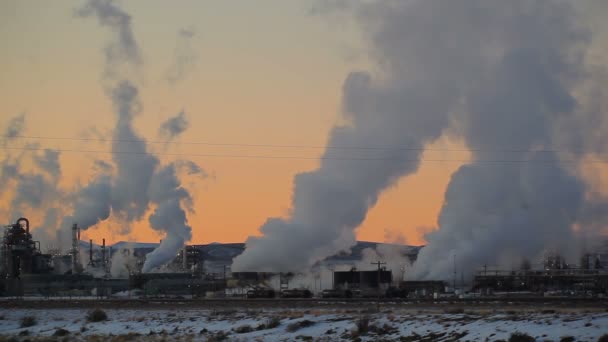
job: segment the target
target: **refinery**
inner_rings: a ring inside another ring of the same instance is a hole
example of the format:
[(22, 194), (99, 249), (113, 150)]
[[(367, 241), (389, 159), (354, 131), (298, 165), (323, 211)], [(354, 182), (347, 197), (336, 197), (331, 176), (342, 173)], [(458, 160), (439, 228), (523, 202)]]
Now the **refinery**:
[(231, 271), (232, 259), (243, 252), (245, 245), (240, 243), (228, 244), (187, 245), (179, 251), (171, 262), (151, 272), (141, 272), (146, 256), (156, 248), (156, 244), (124, 243), (106, 246), (105, 238), (99, 246), (91, 240), (87, 243), (80, 240), (80, 231), (76, 223), (70, 227), (72, 242), (70, 249), (62, 252), (57, 250), (43, 251), (40, 242), (36, 241), (27, 218), (20, 218), (14, 223), (5, 227), (2, 244), (0, 296), (11, 298), (95, 297), (100, 298), (188, 298), (192, 299), (215, 298), (338, 298), (342, 299), (373, 298), (409, 300), (448, 298), (466, 300), (484, 298), (499, 299), (552, 297), (567, 298), (605, 297), (608, 289), (608, 254), (598, 252), (582, 254), (579, 265), (570, 264), (556, 253), (543, 259), (540, 270), (528, 261), (510, 270), (494, 268), (485, 265), (468, 279), (455, 271), (452, 279), (412, 280), (407, 278), (408, 265), (415, 262), (418, 253), (422, 247), (391, 245), (397, 252), (401, 269), (391, 269), (386, 265), (396, 265), (388, 259), (365, 264), (364, 251), (376, 249), (379, 244), (359, 241), (350, 254), (342, 253), (330, 258), (308, 270), (300, 272), (279, 272)]

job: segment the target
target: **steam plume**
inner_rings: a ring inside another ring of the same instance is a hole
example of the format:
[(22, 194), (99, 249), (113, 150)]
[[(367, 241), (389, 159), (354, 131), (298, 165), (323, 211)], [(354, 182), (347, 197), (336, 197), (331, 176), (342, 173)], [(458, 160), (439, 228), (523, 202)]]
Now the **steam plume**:
[[(149, 151), (146, 143), (136, 132), (133, 126), (133, 119), (140, 112), (142, 107), (139, 101), (139, 90), (130, 79), (120, 79), (111, 86), (108, 92), (117, 116), (112, 138), (112, 160), (115, 167), (111, 169), (104, 161), (96, 164), (103, 166), (100, 174), (75, 194), (74, 214), (65, 220), (78, 222), (83, 230), (113, 216), (126, 223), (141, 220), (153, 203), (156, 207), (154, 213), (150, 215), (149, 220), (154, 229), (164, 232), (166, 236), (159, 248), (150, 254), (145, 264), (144, 271), (148, 271), (172, 259), (183, 244), (191, 238), (191, 229), (187, 224), (186, 212), (181, 205), (192, 206), (192, 198), (185, 188), (181, 187), (175, 171), (178, 165), (188, 165), (191, 170), (202, 171), (198, 166), (194, 167), (192, 162), (175, 162), (164, 167), (160, 166), (159, 158)], [(105, 49), (106, 65), (106, 76), (111, 78), (116, 77), (118, 68), (137, 69), (141, 63), (141, 55), (132, 30), (130, 15), (110, 0), (89, 0), (85, 6), (77, 11), (77, 15), (83, 17), (95, 16), (101, 26), (109, 28), (115, 36)], [(184, 131), (188, 125), (183, 112), (177, 117), (168, 121), (161, 130), (172, 138)]]
[[(515, 0), (510, 2), (467, 0), (446, 1), (414, 0), (373, 2), (357, 4), (356, 15), (367, 34), (372, 58), (381, 68), (379, 73), (353, 72), (347, 77), (343, 89), (343, 111), (350, 124), (333, 128), (328, 141), (329, 146), (386, 146), (421, 148), (451, 129), (451, 133), (460, 133), (474, 153), (471, 165), (464, 166), (453, 176), (439, 220), (439, 230), (428, 237), (430, 243), (422, 252), (413, 275), (419, 277), (445, 277), (448, 263), (454, 253), (467, 265), (498, 261), (520, 253), (526, 256), (538, 254), (546, 247), (560, 248), (571, 236), (571, 226), (578, 219), (585, 192), (584, 183), (560, 162), (562, 154), (533, 151), (556, 148), (556, 128), (562, 120), (573, 120), (577, 105), (573, 90), (590, 76), (584, 65), (584, 53), (590, 38), (588, 31), (578, 26), (577, 13), (569, 2)], [(389, 151), (378, 160), (354, 164), (336, 158), (348, 153), (326, 150), (319, 169), (295, 176), (291, 214), (285, 219), (271, 218), (261, 227), (262, 237), (249, 237), (245, 252), (234, 260), (234, 270), (297, 270), (353, 245), (355, 230), (378, 199), (379, 194), (401, 177), (415, 172), (419, 165), (420, 152)], [(494, 159), (514, 159), (524, 161), (502, 167), (488, 166), (487, 150), (517, 148), (524, 152), (504, 156), (490, 155)]]
[[(348, 150), (326, 150), (318, 170), (297, 175), (294, 180), (294, 190), (291, 215), (287, 219), (271, 218), (259, 229), (265, 236), (248, 238), (246, 251), (234, 260), (233, 269), (242, 269), (284, 271), (301, 269), (353, 245), (355, 241), (355, 230), (365, 218), (369, 208), (376, 204), (379, 194), (402, 176), (415, 172), (419, 165), (420, 149), (427, 143), (437, 139), (448, 124), (448, 112), (458, 98), (460, 90), (455, 82), (459, 73), (482, 63), (468, 54), (452, 60), (440, 54), (436, 46), (420, 39), (420, 32), (399, 28), (403, 21), (406, 26), (424, 25), (426, 29), (437, 32), (437, 28), (414, 17), (407, 19), (390, 17), (390, 10), (385, 8), (388, 18), (367, 18), (371, 23), (378, 19), (387, 19), (387, 24), (374, 30), (372, 43), (379, 63), (387, 67), (385, 77), (365, 72), (353, 72), (346, 78), (343, 88), (343, 110), (349, 125), (334, 127), (330, 133), (328, 146), (404, 146), (414, 149), (405, 155), (399, 150), (388, 151), (378, 160), (355, 163), (339, 159), (350, 155)], [(402, 64), (404, 59), (422, 63), (418, 69), (405, 68)], [(399, 41), (387, 39), (400, 34)], [(433, 60), (427, 55), (437, 55)]]
[(10, 119), (5, 129), (4, 136), (4, 147), (9, 142), (13, 140), (17, 137), (23, 132), (25, 125), (25, 113), (23, 113)]
[(97, 18), (99, 24), (110, 29), (114, 35), (114, 39), (110, 40), (104, 50), (105, 63), (107, 76), (112, 77), (118, 76), (119, 68), (131, 69), (133, 65), (141, 64), (142, 60), (140, 51), (132, 29), (131, 20), (131, 16), (125, 11), (116, 5), (113, 0), (88, 0), (87, 3), (76, 11), (77, 16), (85, 18), (93, 16)]
[[(422, 250), (413, 270), (413, 277), (422, 278), (447, 279), (453, 271), (454, 255), (460, 266), (458, 270), (468, 276), (478, 267), (484, 264), (508, 266), (518, 265), (523, 258), (540, 261), (544, 250), (555, 250), (567, 255), (572, 252), (573, 225), (579, 219), (586, 191), (585, 184), (559, 161), (561, 156), (552, 151), (566, 152), (566, 158), (572, 159), (572, 154), (567, 154), (572, 147), (562, 145), (553, 132), (561, 119), (575, 117), (577, 108), (577, 99), (573, 96), (575, 88), (585, 77), (584, 53), (589, 39), (589, 32), (577, 26), (577, 12), (567, 3), (548, 1), (531, 3), (524, 1), (514, 1), (489, 7), (474, 1), (462, 3), (467, 12), (474, 13), (484, 10), (487, 17), (494, 19), (479, 30), (487, 32), (499, 30), (500, 51), (491, 67), (487, 69), (474, 87), (464, 97), (464, 114), (457, 120), (467, 145), (473, 150), (473, 161), (468, 165), (462, 166), (452, 177), (439, 218), (439, 229), (427, 236), (428, 245)], [(525, 161), (491, 167), (484, 160), (496, 158), (486, 152), (495, 147), (514, 148), (523, 152), (504, 155), (498, 158)], [(448, 25), (445, 29), (457, 32), (458, 27), (452, 24), (475, 19), (465, 16), (451, 15), (440, 21)]]
[(147, 272), (150, 270), (175, 257), (176, 251), (184, 245), (186, 241), (190, 240), (192, 235), (192, 229), (187, 223), (186, 213), (181, 206), (182, 202), (191, 204), (192, 200), (188, 192), (181, 186), (176, 174), (175, 165), (171, 164), (161, 169), (156, 175), (150, 187), (150, 195), (152, 199), (157, 205), (153, 214), (149, 217), (149, 221), (153, 229), (166, 233), (166, 237), (162, 241), (159, 247), (146, 256), (146, 261), (143, 268), (143, 272)]
[(182, 110), (175, 116), (168, 119), (162, 123), (159, 129), (159, 134), (163, 139), (172, 140), (178, 136), (186, 130), (189, 124), (184, 111)]

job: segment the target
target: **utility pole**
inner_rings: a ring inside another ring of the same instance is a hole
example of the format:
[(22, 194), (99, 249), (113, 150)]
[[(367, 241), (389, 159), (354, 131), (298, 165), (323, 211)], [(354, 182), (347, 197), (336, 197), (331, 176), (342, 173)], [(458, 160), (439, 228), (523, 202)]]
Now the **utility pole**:
[(456, 295), (456, 262), (456, 255), (454, 252), (453, 259), (454, 264), (453, 277), (453, 287), (454, 295)]
[(375, 265), (377, 265), (377, 271), (378, 291), (377, 308), (378, 313), (380, 311), (380, 307), (381, 287), (381, 265), (385, 265), (387, 263), (385, 262), (378, 261), (370, 264)]

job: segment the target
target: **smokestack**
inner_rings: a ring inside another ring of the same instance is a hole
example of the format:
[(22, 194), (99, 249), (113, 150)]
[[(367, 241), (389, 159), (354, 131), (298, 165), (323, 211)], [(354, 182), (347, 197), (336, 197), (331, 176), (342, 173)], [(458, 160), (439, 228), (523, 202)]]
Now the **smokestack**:
[(102, 265), (105, 271), (106, 265), (106, 261), (105, 238), (103, 238), (102, 241)]
[(79, 231), (78, 226), (75, 222), (72, 227), (72, 252), (71, 250), (72, 258), (72, 272), (73, 274), (78, 273), (80, 268), (79, 265)]
[(93, 266), (93, 241), (94, 240), (90, 239), (89, 254), (89, 265)]

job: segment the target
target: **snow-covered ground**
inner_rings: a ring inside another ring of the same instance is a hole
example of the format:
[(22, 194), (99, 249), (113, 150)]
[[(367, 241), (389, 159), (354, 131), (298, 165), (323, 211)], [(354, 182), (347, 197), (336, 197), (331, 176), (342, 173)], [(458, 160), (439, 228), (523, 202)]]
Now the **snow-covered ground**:
[[(589, 312), (577, 311), (556, 313), (550, 310), (536, 312), (460, 313), (415, 313), (398, 309), (388, 309), (378, 313), (347, 309), (309, 309), (287, 310), (281, 309), (259, 310), (227, 310), (181, 309), (116, 309), (105, 309), (108, 319), (101, 322), (87, 322), (87, 309), (0, 309), (0, 337), (16, 337), (21, 340), (61, 335), (68, 336), (70, 340), (120, 341), (131, 340), (156, 340), (211, 341), (215, 340), (240, 341), (285, 341), (304, 340), (327, 341), (347, 340), (424, 341), (485, 341), (508, 340), (511, 334), (517, 332), (525, 333), (541, 341), (557, 341), (570, 335), (578, 341), (597, 341), (599, 337), (608, 332), (608, 312)], [(23, 317), (35, 317), (35, 325), (21, 328)]]

